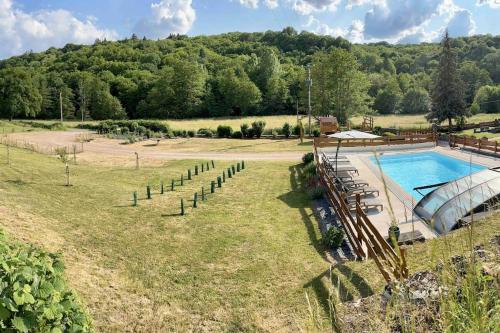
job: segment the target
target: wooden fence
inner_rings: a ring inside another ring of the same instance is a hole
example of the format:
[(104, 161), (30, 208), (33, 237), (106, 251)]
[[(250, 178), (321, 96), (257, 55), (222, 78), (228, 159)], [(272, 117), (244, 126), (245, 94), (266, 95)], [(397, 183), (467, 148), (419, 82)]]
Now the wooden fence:
[(328, 170), (327, 165), (318, 159), (317, 151), (315, 148), (315, 155), (317, 163), (317, 170), (321, 180), (326, 189), (326, 193), (328, 200), (336, 215), (343, 227), (348, 240), (355, 254), (362, 259), (372, 258), (387, 283), (404, 278), (408, 278), (408, 273), (407, 264), (405, 258), (405, 248), (399, 247), (399, 256), (374, 226), (360, 205), (360, 196), (357, 195), (354, 213), (347, 205), (345, 199), (345, 194), (337, 190), (331, 173), (333, 170)]
[[(359, 147), (382, 146), (398, 145), (415, 144), (426, 143), (430, 142), (435, 143), (437, 139), (436, 133), (428, 133), (424, 134), (417, 134), (397, 136), (387, 136), (374, 139), (341, 139), (341, 147)], [(332, 147), (336, 147), (340, 141), (335, 138), (320, 137), (314, 139), (314, 146), (318, 148)]]
[(469, 136), (465, 136), (449, 135), (449, 143), (451, 147), (463, 146), (464, 147), (471, 147), (476, 149), (480, 151), (488, 151), (495, 154), (500, 154), (500, 146), (498, 141), (490, 141), (487, 139), (480, 139), (473, 137)]
[[(459, 127), (456, 125), (452, 125), (452, 130), (464, 130), (480, 128), (489, 127), (496, 127), (500, 126), (500, 119), (495, 119), (495, 120), (487, 122), (465, 124)], [(444, 126), (439, 126), (438, 129), (440, 131), (448, 131), (450, 126), (446, 125), (442, 125)]]
[(11, 147), (15, 148), (24, 149), (35, 152), (47, 155), (54, 155), (58, 154), (58, 150), (64, 150), (68, 154), (77, 154), (83, 152), (83, 142), (72, 144), (74, 145), (62, 146), (41, 146), (22, 140), (15, 140), (11, 138), (7, 135), (2, 135), (4, 136), (0, 136), (0, 144)]

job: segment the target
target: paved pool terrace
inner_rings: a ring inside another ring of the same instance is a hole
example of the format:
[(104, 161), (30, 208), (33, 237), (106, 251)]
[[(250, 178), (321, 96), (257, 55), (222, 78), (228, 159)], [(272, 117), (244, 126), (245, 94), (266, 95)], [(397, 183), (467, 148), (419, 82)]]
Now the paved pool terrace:
[[(411, 194), (407, 192), (397, 183), (388, 176), (384, 176), (387, 186), (387, 191), (385, 191), (382, 180), (382, 176), (378, 167), (370, 159), (374, 156), (375, 152), (366, 148), (362, 149), (348, 148), (341, 148), (339, 154), (348, 157), (352, 165), (358, 169), (359, 173), (358, 178), (365, 180), (373, 187), (377, 188), (380, 192), (379, 199), (384, 205), (384, 210), (380, 212), (373, 210), (368, 211), (367, 214), (374, 225), (382, 235), (387, 236), (391, 219), (389, 213), (389, 200), (402, 233), (417, 230), (421, 232), (426, 239), (436, 238), (436, 234), (422, 221), (418, 217), (413, 215), (413, 207), (418, 201)], [(500, 166), (500, 158), (492, 157), (458, 149), (452, 149), (448, 147), (429, 145), (416, 145), (412, 147), (404, 146), (391, 146), (386, 149), (377, 148), (377, 153), (386, 156), (397, 154), (404, 154), (422, 152), (436, 152), (440, 154), (485, 167), (490, 168)], [(335, 155), (336, 147), (318, 149), (318, 153), (322, 151), (329, 155)]]

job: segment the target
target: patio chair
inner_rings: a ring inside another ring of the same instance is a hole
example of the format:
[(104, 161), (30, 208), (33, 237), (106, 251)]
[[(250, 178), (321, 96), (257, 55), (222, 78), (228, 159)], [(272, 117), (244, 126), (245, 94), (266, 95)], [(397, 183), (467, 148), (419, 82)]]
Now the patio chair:
[(345, 184), (341, 179), (339, 183), (340, 185), (340, 190), (345, 193), (348, 197), (354, 196), (354, 197), (358, 194), (359, 194), (365, 197), (371, 195), (375, 196), (379, 196), (379, 190), (375, 188), (367, 186), (361, 187), (350, 187)]
[(358, 178), (354, 179), (349, 173), (339, 173), (338, 177), (333, 171), (333, 176), (336, 182), (338, 183), (342, 182), (346, 186), (349, 188), (357, 188), (362, 187), (369, 186), (368, 182), (362, 179)]

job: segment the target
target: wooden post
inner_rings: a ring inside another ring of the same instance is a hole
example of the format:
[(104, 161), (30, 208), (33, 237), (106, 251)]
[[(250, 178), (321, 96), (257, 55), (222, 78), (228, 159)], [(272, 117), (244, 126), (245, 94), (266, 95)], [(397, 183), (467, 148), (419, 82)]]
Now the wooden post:
[(188, 180), (191, 180), (192, 179), (191, 174), (191, 169), (188, 169)]
[(358, 226), (358, 233), (357, 238), (359, 242), (360, 245), (362, 245), (362, 238), (361, 231), (362, 233), (361, 223), (362, 223), (360, 215), (358, 209), (357, 209), (361, 202), (361, 198), (360, 194), (356, 194), (356, 222)]
[(171, 182), (171, 191), (174, 191), (175, 186), (175, 182), (173, 178)]
[(183, 186), (184, 184), (184, 178), (182, 173), (181, 176), (181, 181), (180, 185)]
[(236, 167), (237, 172), (240, 172), (240, 164), (238, 161), (237, 165), (237, 169)]
[(208, 161), (206, 164), (206, 170), (209, 171), (210, 169)]
[(151, 186), (149, 185), (148, 184), (146, 189), (147, 195), (147, 199), (151, 199)]
[(160, 190), (161, 194), (164, 194), (164, 184), (162, 180), (160, 183)]
[(232, 173), (234, 176), (236, 172), (235, 171), (235, 166), (233, 165), (231, 166), (232, 172)]
[(215, 168), (215, 165), (213, 160), (211, 160), (212, 168)]
[(76, 146), (74, 143), (73, 148), (73, 158), (74, 164), (77, 164), (76, 155)]
[(217, 183), (219, 188), (223, 187), (222, 186), (222, 181), (220, 176), (218, 176), (217, 179)]
[(184, 202), (183, 198), (181, 198), (180, 204), (181, 206), (180, 208), (181, 212), (180, 214), (181, 216), (185, 215), (184, 206)]
[(195, 176), (199, 175), (198, 174), (198, 165), (195, 165)]
[(135, 152), (136, 158), (136, 170), (139, 170), (139, 156), (137, 152)]
[(202, 162), (201, 167), (201, 171), (203, 174), (204, 170), (204, 165)]
[(232, 178), (231, 169), (232, 168), (228, 168), (228, 178)]
[(226, 182), (226, 177), (225, 170), (223, 170), (222, 178), (223, 182)]
[(201, 193), (202, 199), (202, 201), (205, 201), (206, 199), (204, 188), (202, 185), (202, 191), (201, 189), (202, 193), (201, 191), (202, 195)]
[(137, 193), (135, 190), (133, 193), (133, 206), (136, 207), (137, 205)]
[(211, 188), (210, 192), (213, 194), (215, 191), (215, 181), (211, 181)]
[(193, 208), (197, 208), (197, 196), (198, 196), (197, 192), (194, 193), (193, 202)]
[(242, 164), (242, 170), (245, 169), (245, 163), (243, 159)]
[(66, 163), (65, 170), (65, 171), (67, 178), (66, 182), (66, 186), (70, 186), (70, 172), (68, 163)]

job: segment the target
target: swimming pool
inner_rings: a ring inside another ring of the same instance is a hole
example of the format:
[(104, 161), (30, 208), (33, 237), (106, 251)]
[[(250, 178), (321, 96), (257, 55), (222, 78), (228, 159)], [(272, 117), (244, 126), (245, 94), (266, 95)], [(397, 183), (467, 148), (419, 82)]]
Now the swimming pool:
[[(457, 159), (434, 152), (423, 152), (421, 153), (401, 154), (380, 156), (379, 160), (383, 172), (417, 200), (420, 200), (423, 196), (412, 189), (416, 187), (451, 181), (475, 172), (486, 169), (486, 167)], [(374, 156), (369, 159), (376, 166), (378, 165)], [(435, 189), (420, 190), (421, 193), (425, 194)]]

